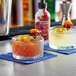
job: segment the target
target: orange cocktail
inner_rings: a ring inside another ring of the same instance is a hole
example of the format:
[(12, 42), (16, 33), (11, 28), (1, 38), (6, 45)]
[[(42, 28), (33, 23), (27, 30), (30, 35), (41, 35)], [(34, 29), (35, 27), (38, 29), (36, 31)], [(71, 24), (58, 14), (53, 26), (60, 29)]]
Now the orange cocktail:
[[(39, 36), (35, 39), (34, 40), (31, 36), (30, 38), (30, 42), (29, 40), (24, 41), (26, 40), (17, 40), (19, 39), (18, 36), (14, 36), (16, 37), (13, 37), (12, 41), (13, 55), (14, 58), (22, 60), (30, 60), (37, 59), (43, 56), (43, 45), (44, 39), (43, 38)], [(27, 39), (29, 39), (28, 37)], [(24, 35), (23, 34), (23, 36), (24, 36)]]

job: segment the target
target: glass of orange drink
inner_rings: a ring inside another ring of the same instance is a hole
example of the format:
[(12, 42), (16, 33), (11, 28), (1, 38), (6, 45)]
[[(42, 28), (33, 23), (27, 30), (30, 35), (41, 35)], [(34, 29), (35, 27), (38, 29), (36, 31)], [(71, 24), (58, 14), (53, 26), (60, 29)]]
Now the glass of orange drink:
[(44, 49), (43, 51), (44, 40), (41, 36), (37, 36), (36, 38), (31, 37), (33, 36), (25, 35), (18, 35), (20, 36), (16, 36), (12, 38), (12, 44), (13, 52), (13, 56), (15, 59), (26, 60), (31, 60), (38, 59), (42, 57), (43, 57), (43, 55)]

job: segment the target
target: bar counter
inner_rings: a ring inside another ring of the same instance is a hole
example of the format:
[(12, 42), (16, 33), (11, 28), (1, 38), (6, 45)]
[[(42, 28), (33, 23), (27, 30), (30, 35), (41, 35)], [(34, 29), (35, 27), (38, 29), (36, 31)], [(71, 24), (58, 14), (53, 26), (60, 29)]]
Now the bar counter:
[[(76, 53), (75, 53), (68, 55), (58, 53), (52, 52), (49, 53), (57, 54), (58, 56), (54, 58), (49, 59), (42, 61), (31, 64), (22, 64), (8, 61), (4, 60), (1, 60), (0, 58), (0, 76), (76, 76)], [(4, 41), (0, 41), (0, 54), (2, 54), (7, 53), (12, 51), (11, 40), (6, 40)], [(45, 41), (45, 43), (47, 42), (49, 41)], [(48, 50), (47, 52), (49, 52)]]

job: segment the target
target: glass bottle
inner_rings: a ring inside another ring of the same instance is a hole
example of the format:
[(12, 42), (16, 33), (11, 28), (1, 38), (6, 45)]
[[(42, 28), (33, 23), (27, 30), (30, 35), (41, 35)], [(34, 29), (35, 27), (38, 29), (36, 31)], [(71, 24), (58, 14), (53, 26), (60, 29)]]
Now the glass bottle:
[(11, 26), (10, 27), (24, 26), (23, 25), (23, 9), (22, 0), (12, 0), (12, 9), (11, 22)]
[(22, 26), (31, 25), (35, 23), (35, 13), (36, 13), (38, 9), (37, 4), (38, 6), (38, 0), (13, 0), (12, 7), (12, 11), (11, 22), (11, 26), (9, 27), (17, 27)]
[(46, 8), (47, 8), (47, 2), (46, 4), (44, 0), (42, 0), (41, 3), (38, 4), (39, 9), (35, 16), (35, 25), (36, 29), (38, 29), (39, 30), (41, 35), (42, 35), (42, 38), (43, 36), (45, 40), (48, 39), (48, 30), (50, 26), (50, 15)]
[(38, 0), (23, 0), (23, 23), (24, 27), (26, 25), (31, 25), (35, 23), (35, 14), (38, 9), (37, 4), (38, 4)]

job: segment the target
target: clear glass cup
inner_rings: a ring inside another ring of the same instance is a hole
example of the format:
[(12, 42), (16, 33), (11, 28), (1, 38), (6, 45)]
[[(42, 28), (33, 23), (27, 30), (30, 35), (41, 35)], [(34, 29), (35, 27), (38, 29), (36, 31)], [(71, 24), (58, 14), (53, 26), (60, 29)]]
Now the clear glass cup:
[(61, 26), (53, 26), (55, 27), (51, 27), (49, 30), (49, 44), (50, 48), (64, 50), (72, 49), (76, 48), (76, 27), (71, 28), (70, 30), (64, 31), (64, 33), (62, 33), (54, 32), (53, 29), (57, 27), (57, 28)]
[(13, 57), (17, 59), (24, 60), (31, 60), (38, 59), (44, 56), (43, 55), (44, 49), (43, 51), (44, 39), (43, 38), (39, 36), (39, 37), (36, 38), (38, 39), (33, 39), (32, 37), (30, 42), (22, 41), (18, 41), (16, 40), (17, 36), (16, 36), (12, 38), (12, 43), (13, 53)]

